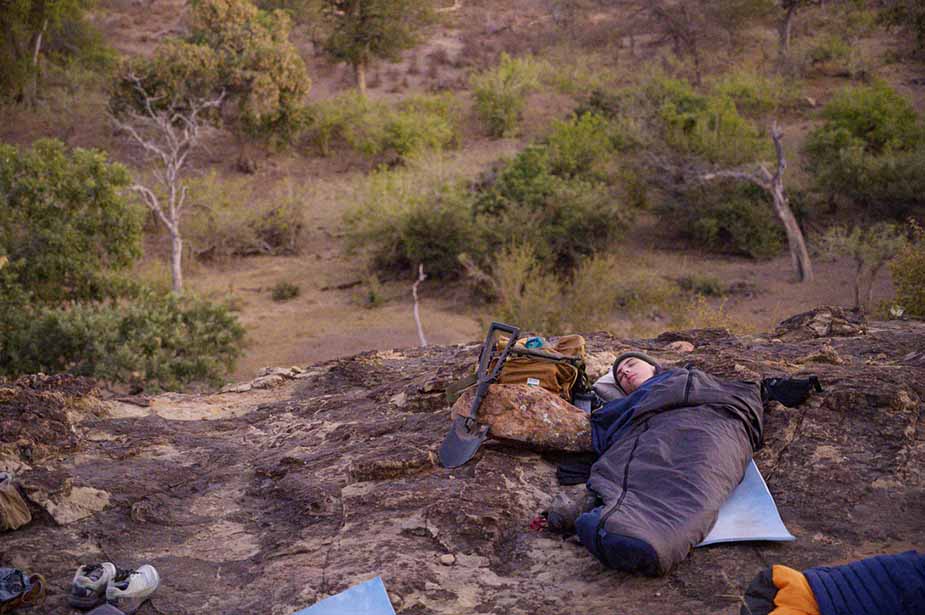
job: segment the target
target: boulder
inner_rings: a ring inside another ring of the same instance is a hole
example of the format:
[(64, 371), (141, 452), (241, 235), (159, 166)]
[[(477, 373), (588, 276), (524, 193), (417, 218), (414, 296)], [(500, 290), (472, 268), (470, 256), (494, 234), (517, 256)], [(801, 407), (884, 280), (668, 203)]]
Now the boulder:
[[(589, 415), (560, 397), (542, 388), (526, 385), (513, 385), (491, 384), (478, 412), (477, 421), (490, 426), (490, 435), (496, 438), (518, 442), (539, 450), (571, 452), (584, 452), (593, 450), (590, 431)], [(475, 393), (475, 386), (465, 390), (452, 407), (452, 416), (468, 416)]]

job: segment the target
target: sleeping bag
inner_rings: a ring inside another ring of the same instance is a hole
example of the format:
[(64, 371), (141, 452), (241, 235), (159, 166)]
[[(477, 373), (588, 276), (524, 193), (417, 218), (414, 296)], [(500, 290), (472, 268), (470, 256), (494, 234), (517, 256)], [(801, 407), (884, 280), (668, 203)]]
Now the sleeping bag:
[(650, 575), (664, 575), (708, 534), (724, 501), (740, 481), (748, 463), (761, 441), (763, 411), (759, 383), (721, 381), (697, 369), (670, 369), (658, 373), (625, 398), (613, 400), (591, 415), (592, 440), (598, 459), (592, 466), (588, 487), (599, 495), (605, 504), (579, 516), (576, 525), (580, 540), (605, 566)]

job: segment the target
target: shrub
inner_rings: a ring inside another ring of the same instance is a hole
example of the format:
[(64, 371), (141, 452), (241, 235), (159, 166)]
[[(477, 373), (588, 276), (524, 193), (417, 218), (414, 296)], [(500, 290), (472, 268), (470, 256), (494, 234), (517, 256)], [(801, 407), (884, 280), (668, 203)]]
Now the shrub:
[(718, 278), (712, 275), (696, 274), (688, 274), (678, 278), (677, 283), (682, 290), (707, 297), (720, 297), (725, 295), (727, 291), (726, 285)]
[(357, 92), (349, 92), (306, 106), (302, 111), (302, 122), (305, 126), (304, 131), (309, 142), (315, 146), (321, 156), (329, 156), (334, 146), (347, 141), (347, 131), (369, 113), (371, 107), (374, 103)]
[(710, 303), (704, 295), (697, 294), (685, 304), (679, 304), (671, 317), (671, 328), (676, 329), (685, 329), (718, 328), (740, 334), (748, 332), (754, 328), (734, 312), (729, 310), (725, 299), (715, 306)]
[(889, 265), (896, 293), (896, 301), (903, 309), (906, 315), (918, 318), (925, 318), (925, 232), (920, 226), (913, 224), (914, 241), (906, 246)]
[[(821, 115), (825, 122), (823, 126), (812, 132), (811, 139), (831, 138), (844, 139), (846, 144), (861, 146), (868, 153), (875, 154), (907, 149), (920, 143), (925, 136), (915, 111), (911, 103), (885, 83), (879, 82), (872, 85), (846, 88), (837, 93), (822, 111)], [(813, 145), (808, 148), (813, 151)]]
[(470, 195), (460, 181), (440, 175), (439, 171), (422, 172), (416, 169), (400, 169), (395, 171), (381, 170), (371, 175), (358, 203), (346, 215), (348, 249), (353, 251), (361, 249), (371, 257), (373, 267), (381, 271), (396, 273), (414, 270), (423, 263), (429, 276), (440, 278), (453, 277), (462, 270), (457, 256), (465, 251), (481, 255), (480, 240), (474, 222)]
[(296, 253), (304, 222), (299, 197), (288, 188), (263, 194), (245, 178), (221, 178), (213, 172), (191, 183), (189, 198), (191, 208), (185, 221), (186, 241), (195, 256), (201, 259), (221, 259), (258, 254), (275, 255)]
[(541, 80), (544, 85), (555, 91), (568, 96), (578, 96), (597, 89), (609, 86), (619, 80), (619, 73), (615, 70), (612, 56), (606, 53), (591, 53), (568, 46), (563, 46), (544, 53), (550, 59), (549, 64), (545, 64), (541, 72)]
[(779, 253), (784, 241), (783, 230), (773, 215), (773, 208), (766, 194), (755, 186), (724, 183), (691, 188), (684, 193), (683, 201), (669, 201), (661, 205), (660, 212), (662, 218), (677, 231), (679, 235), (713, 251), (747, 256), (759, 259), (772, 257)]
[(271, 291), (271, 298), (277, 302), (283, 302), (298, 297), (301, 291), (300, 287), (296, 284), (285, 281), (281, 281), (274, 285)]
[(129, 181), (128, 171), (121, 165), (109, 162), (106, 155), (99, 151), (80, 149), (67, 150), (61, 142), (54, 140), (38, 140), (28, 150), (0, 143), (0, 254), (8, 258), (6, 271), (12, 281), (26, 289), (40, 302), (54, 303), (72, 300), (96, 300), (108, 297), (117, 289), (112, 286), (112, 273), (127, 268), (140, 254), (141, 226), (140, 211), (132, 207), (121, 193)]
[(732, 99), (724, 95), (714, 95), (706, 96), (698, 94), (687, 81), (662, 77), (650, 80), (642, 89), (647, 103), (652, 110), (666, 144), (682, 154), (699, 156), (710, 162), (725, 165), (737, 165), (750, 162), (768, 153), (769, 143), (762, 133), (750, 122), (739, 114)]
[(918, 172), (925, 157), (925, 132), (911, 104), (887, 85), (880, 83), (874, 85), (844, 89), (821, 112), (825, 122), (808, 136), (805, 148), (808, 169), (813, 175), (816, 190), (831, 198), (843, 199), (879, 213), (899, 217), (906, 215), (910, 208), (922, 204), (925, 192), (925, 178)]
[(499, 172), (493, 183), (482, 187), (475, 203), (480, 225), (485, 232), (489, 246), (498, 249), (513, 240), (531, 242), (539, 257), (563, 271), (572, 268), (584, 257), (607, 245), (620, 235), (632, 217), (628, 208), (620, 204), (608, 188), (601, 183), (581, 178), (566, 179), (553, 174), (549, 148), (532, 145), (524, 150)]
[(830, 256), (848, 256), (854, 261), (855, 269), (854, 292), (855, 308), (866, 310), (870, 309), (873, 284), (880, 269), (908, 244), (904, 232), (894, 224), (879, 223), (867, 228), (855, 227), (849, 230), (841, 226), (832, 227), (825, 234), (820, 242), (822, 250)]
[(492, 274), (489, 279), (492, 285), (496, 299), (493, 310), (503, 322), (516, 322), (522, 329), (552, 333), (562, 333), (563, 308), (562, 301), (565, 294), (562, 283), (557, 276), (544, 270), (533, 249), (529, 244), (507, 246), (498, 256), (492, 265)]
[(625, 266), (631, 259), (609, 255), (597, 255), (583, 260), (570, 277), (554, 274), (544, 265), (541, 257), (530, 244), (516, 244), (503, 249), (491, 264), (491, 276), (468, 264), (469, 273), (482, 285), (490, 287), (494, 301), (492, 311), (499, 318), (516, 323), (522, 328), (553, 334), (579, 330), (588, 331), (606, 328), (618, 314), (634, 318), (673, 311), (678, 297), (678, 287), (643, 266)]
[(731, 99), (735, 104), (738, 111), (754, 116), (762, 116), (778, 110), (783, 107), (793, 107), (799, 99), (801, 94), (799, 84), (794, 81), (788, 81), (780, 77), (770, 77), (750, 70), (737, 70), (723, 75), (712, 84), (711, 90), (715, 95)]
[(565, 121), (555, 121), (551, 131), (544, 141), (549, 153), (549, 167), (552, 174), (567, 178), (578, 176), (602, 176), (602, 167), (608, 163), (615, 149), (614, 142), (611, 137), (609, 124), (602, 116), (586, 113), (580, 116), (575, 116)]
[(439, 150), (451, 147), (459, 141), (458, 101), (451, 95), (416, 96), (401, 102), (394, 109), (355, 93), (349, 93), (306, 107), (303, 113), (304, 131), (309, 141), (315, 145), (322, 156), (329, 156), (333, 147), (347, 147), (371, 159), (390, 154), (404, 161), (427, 150)]
[(518, 130), (527, 95), (539, 87), (539, 79), (541, 64), (529, 57), (512, 58), (504, 52), (498, 66), (473, 76), (471, 80), (471, 85), (475, 98), (477, 111), (491, 136), (498, 137), (514, 136)]
[(123, 275), (139, 256), (141, 223), (137, 212), (118, 193), (129, 179), (124, 167), (108, 163), (102, 153), (78, 149), (67, 151), (60, 142), (39, 141), (28, 151), (0, 145), (0, 297), (0, 375), (63, 371), (119, 382), (150, 383), (171, 388), (199, 379), (215, 381), (239, 354), (243, 331), (226, 307), (191, 298), (153, 292)]
[(8, 376), (39, 372), (66, 372), (117, 382), (138, 384), (143, 383), (162, 388), (173, 388), (197, 381), (219, 382), (225, 371), (231, 368), (239, 355), (244, 332), (227, 307), (194, 298), (145, 292), (136, 298), (112, 304), (78, 303), (68, 307), (21, 306), (16, 310), (0, 304), (0, 326), (5, 342), (0, 351), (0, 373)]

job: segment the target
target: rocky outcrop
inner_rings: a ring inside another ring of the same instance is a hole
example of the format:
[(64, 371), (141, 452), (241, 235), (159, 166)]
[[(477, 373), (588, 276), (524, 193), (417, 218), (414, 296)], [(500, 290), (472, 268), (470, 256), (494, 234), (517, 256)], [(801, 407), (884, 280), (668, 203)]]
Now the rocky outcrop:
[(164, 394), (137, 406), (124, 400), (100, 403), (92, 391), (66, 378), (7, 385), (0, 394), (0, 445), (22, 484), (38, 486), (51, 497), (87, 488), (108, 493), (108, 505), (89, 516), (60, 525), (40, 501), (32, 500), (33, 522), (4, 535), (0, 562), (45, 574), (51, 585), (48, 612), (67, 612), (65, 591), (78, 564), (104, 559), (129, 567), (151, 562), (161, 572), (162, 584), (147, 612), (288, 615), (320, 598), (380, 574), (399, 614), (608, 612), (658, 614), (737, 612), (743, 587), (761, 567), (777, 562), (800, 568), (911, 548), (925, 549), (925, 353), (925, 323), (871, 322), (852, 332), (838, 326), (799, 336), (737, 337), (720, 330), (677, 332), (651, 340), (621, 340), (602, 334), (587, 335), (590, 353), (601, 356), (633, 346), (668, 364), (691, 364), (726, 378), (818, 374), (826, 390), (798, 408), (767, 407), (765, 441), (756, 458), (796, 543), (726, 545), (697, 550), (666, 578), (644, 579), (606, 570), (573, 541), (530, 530), (530, 521), (561, 489), (555, 481), (555, 458), (498, 440), (488, 440), (470, 463), (449, 471), (436, 464), (436, 451), (450, 423), (450, 408), (443, 396), (448, 384), (473, 371), (479, 344), (367, 353), (284, 373), (272, 388), (200, 396)]
[[(477, 421), (490, 427), (491, 437), (523, 444), (540, 451), (587, 452), (593, 451), (588, 414), (553, 393), (538, 387), (523, 385), (492, 384), (479, 407), (477, 414)], [(475, 387), (471, 387), (464, 392), (452, 407), (452, 416), (468, 417), (475, 394)]]

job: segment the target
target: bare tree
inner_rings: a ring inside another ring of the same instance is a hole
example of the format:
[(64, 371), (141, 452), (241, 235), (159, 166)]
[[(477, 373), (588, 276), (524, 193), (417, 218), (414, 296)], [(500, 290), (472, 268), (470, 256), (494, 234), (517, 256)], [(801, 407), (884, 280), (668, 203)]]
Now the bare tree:
[(787, 238), (794, 271), (799, 281), (804, 282), (812, 281), (814, 276), (810, 259), (803, 234), (791, 210), (783, 185), (783, 175), (786, 165), (782, 144), (783, 132), (775, 120), (771, 130), (771, 136), (774, 143), (777, 161), (776, 168), (773, 174), (765, 164), (758, 164), (757, 170), (723, 170), (702, 174), (702, 179), (707, 181), (718, 178), (731, 178), (751, 182), (768, 192), (772, 197), (775, 211), (784, 227)]
[(780, 67), (784, 69), (789, 61), (790, 48), (794, 18), (799, 9), (810, 6), (818, 6), (822, 4), (822, 0), (780, 0), (780, 5), (781, 12), (778, 24), (779, 48), (778, 46), (779, 58)]
[(134, 143), (140, 146), (156, 164), (154, 175), (157, 184), (154, 188), (137, 183), (131, 186), (132, 190), (140, 194), (145, 204), (167, 228), (171, 241), (171, 254), (170, 261), (173, 291), (180, 292), (183, 286), (182, 265), (182, 253), (183, 245), (180, 223), (188, 191), (183, 179), (183, 174), (191, 152), (200, 145), (204, 123), (203, 115), (207, 110), (220, 107), (225, 94), (224, 90), (212, 99), (173, 99), (165, 104), (162, 98), (149, 95), (140, 78), (135, 75), (128, 75), (139, 98), (138, 108), (125, 110), (120, 113), (111, 113), (111, 118), (116, 127), (126, 133)]
[(419, 286), (427, 277), (424, 272), (423, 264), (419, 264), (418, 277), (412, 287), (412, 291), (414, 302), (413, 309), (413, 313), (421, 346), (425, 348), (428, 344), (424, 332), (420, 316), (419, 308), (418, 289)]

